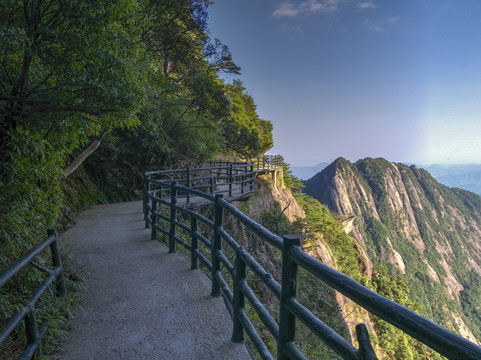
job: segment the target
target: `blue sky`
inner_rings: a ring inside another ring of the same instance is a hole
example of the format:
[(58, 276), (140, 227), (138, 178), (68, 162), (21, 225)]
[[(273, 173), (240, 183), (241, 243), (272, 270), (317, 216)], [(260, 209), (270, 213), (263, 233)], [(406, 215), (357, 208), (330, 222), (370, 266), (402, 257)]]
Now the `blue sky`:
[(268, 153), (282, 154), (290, 165), (307, 166), (342, 156), (352, 161), (367, 157), (383, 157), (391, 161), (421, 163), (481, 163), (481, 0), (289, 0), (218, 0), (210, 9), (210, 35), (228, 45), (236, 62), (243, 69), (240, 78), (256, 102), (260, 117), (273, 122), (275, 147)]

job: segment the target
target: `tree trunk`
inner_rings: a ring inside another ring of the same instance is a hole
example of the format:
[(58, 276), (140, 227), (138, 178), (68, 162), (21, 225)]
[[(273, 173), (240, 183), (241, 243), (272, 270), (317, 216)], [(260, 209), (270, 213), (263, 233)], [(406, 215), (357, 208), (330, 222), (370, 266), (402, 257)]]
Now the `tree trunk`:
[(101, 141), (101, 139), (95, 139), (88, 148), (87, 148), (72, 161), (63, 171), (64, 178), (66, 178), (70, 175), (84, 162), (86, 158), (92, 154), (99, 146)]

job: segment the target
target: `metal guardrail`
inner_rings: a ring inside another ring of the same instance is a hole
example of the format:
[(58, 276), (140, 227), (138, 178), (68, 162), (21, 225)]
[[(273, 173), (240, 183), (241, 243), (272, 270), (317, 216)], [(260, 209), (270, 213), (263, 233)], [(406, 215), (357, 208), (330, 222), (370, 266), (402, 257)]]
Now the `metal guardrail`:
[[(60, 254), (58, 248), (58, 238), (55, 229), (49, 229), (47, 239), (31, 250), (31, 252), (19, 260), (3, 273), (0, 276), (0, 288), (2, 288), (7, 282), (24, 268), (30, 264), (47, 274), (47, 278), (34, 290), (30, 298), (7, 323), (4, 328), (0, 331), (0, 344), (1, 346), (22, 320), (24, 320), (27, 340), (27, 346), (19, 359), (30, 359), (35, 356), (42, 356), (42, 340), (47, 330), (48, 323), (44, 322), (40, 328), (37, 321), (35, 305), (46, 289), (56, 280), (56, 291), (58, 296), (62, 296), (67, 292), (64, 279), (63, 270)], [(47, 268), (38, 264), (33, 263), (34, 258), (39, 254), (50, 245), (53, 269)]]
[[(176, 245), (180, 244), (190, 252), (192, 269), (197, 269), (199, 260), (210, 272), (212, 283), (211, 295), (216, 296), (223, 295), (226, 300), (226, 306), (233, 319), (232, 342), (242, 342), (246, 333), (263, 359), (273, 359), (272, 355), (256, 331), (245, 310), (245, 300), (248, 300), (262, 322), (276, 340), (278, 359), (306, 359), (294, 343), (296, 319), (302, 322), (330, 348), (344, 359), (377, 359), (370, 342), (366, 326), (361, 323), (356, 326), (359, 349), (343, 338), (318, 318), (308, 309), (296, 301), (297, 270), (299, 266), (375, 315), (397, 327), (441, 354), (452, 359), (481, 359), (481, 347), (445, 329), (412, 311), (368, 289), (347, 276), (327, 266), (304, 252), (300, 246), (300, 237), (296, 236), (279, 237), (252, 220), (223, 198), (223, 194), (211, 194), (179, 185), (176, 181), (166, 181), (154, 180), (146, 176), (144, 190), (144, 217), (146, 226), (151, 228), (151, 240), (158, 240), (158, 232), (168, 237), (169, 252), (176, 252)], [(280, 284), (242, 247), (226, 231), (223, 226), (224, 212), (230, 214), (267, 243), (282, 251), (282, 278)], [(279, 322), (276, 322), (248, 285), (246, 277), (247, 266), (280, 301)], [(214, 205), (214, 217), (210, 219), (177, 203), (178, 196), (197, 196)], [(152, 185), (169, 188), (170, 199), (160, 196), (158, 192), (150, 190)], [(228, 259), (222, 249), (226, 246), (236, 254), (234, 264)], [(232, 290), (222, 275), (223, 268), (230, 275), (234, 285)], [(208, 240), (209, 234), (200, 231), (199, 223), (212, 232), (212, 240)], [(190, 225), (186, 225), (178, 219), (179, 213), (190, 219)], [(202, 253), (198, 247), (202, 244), (209, 249), (210, 256)], [(182, 232), (184, 236), (179, 236), (178, 231)]]
[[(144, 181), (144, 186), (148, 187), (144, 189), (144, 193), (151, 192), (157, 193), (160, 198), (167, 196), (169, 198), (170, 186), (170, 182), (175, 181), (179, 184), (187, 188), (200, 190), (204, 193), (211, 193), (209, 194), (221, 193), (230, 198), (234, 197), (239, 198), (254, 192), (254, 180), (256, 173), (253, 163), (230, 163), (226, 165), (191, 169), (191, 168), (171, 170), (166, 170), (147, 172), (144, 173), (144, 178), (150, 181)], [(191, 203), (192, 194), (188, 192), (178, 196), (185, 198), (187, 205)], [(168, 181), (167, 186), (161, 181)], [(144, 212), (146, 198), (144, 195)], [(157, 182), (153, 180), (159, 180), (162, 182)]]
[(227, 159), (221, 159), (211, 160), (207, 163), (209, 167), (218, 166), (224, 166), (244, 164), (248, 163), (253, 165), (253, 170), (256, 172), (260, 172), (268, 170), (272, 170), (282, 168), (284, 158), (280, 155), (264, 155), (264, 156), (246, 159), (237, 158)]

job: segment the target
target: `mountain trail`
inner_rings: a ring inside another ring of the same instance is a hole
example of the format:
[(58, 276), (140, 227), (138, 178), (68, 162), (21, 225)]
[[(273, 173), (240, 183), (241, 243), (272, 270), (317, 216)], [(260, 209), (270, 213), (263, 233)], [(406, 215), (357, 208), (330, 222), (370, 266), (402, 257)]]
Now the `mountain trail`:
[(190, 270), (190, 262), (180, 254), (168, 254), (168, 248), (159, 242), (150, 240), (150, 231), (144, 228), (141, 202), (133, 202), (96, 206), (81, 213), (76, 219), (76, 225), (62, 235), (60, 241), (63, 251), (71, 251), (77, 263), (86, 274), (86, 285), (75, 313), (75, 318), (69, 322), (69, 338), (63, 345), (64, 351), (60, 358), (69, 360), (106, 359), (251, 359), (244, 345), (231, 342), (232, 323), (222, 299), (210, 296), (210, 281), (201, 270)]

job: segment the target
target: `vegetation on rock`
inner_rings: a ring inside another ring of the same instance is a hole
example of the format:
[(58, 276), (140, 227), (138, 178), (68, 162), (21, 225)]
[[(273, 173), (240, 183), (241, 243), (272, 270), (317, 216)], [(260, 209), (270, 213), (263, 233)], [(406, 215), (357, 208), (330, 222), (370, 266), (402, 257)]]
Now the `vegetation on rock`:
[(351, 234), (364, 249), (374, 265), (386, 267), (385, 273), (394, 279), (402, 278), (409, 291), (411, 302), (415, 303), (420, 314), (474, 341), (481, 339), (479, 318), (471, 301), (476, 302), (471, 295), (480, 279), (479, 262), (481, 251), (479, 243), (481, 218), (481, 198), (475, 194), (459, 189), (450, 189), (440, 184), (425, 170), (400, 164), (393, 164), (383, 159), (372, 159), (368, 158), (352, 164), (344, 159), (339, 159), (332, 165), (306, 182), (305, 192), (319, 199), (339, 214), (346, 216), (356, 216)]

